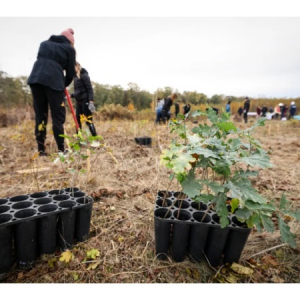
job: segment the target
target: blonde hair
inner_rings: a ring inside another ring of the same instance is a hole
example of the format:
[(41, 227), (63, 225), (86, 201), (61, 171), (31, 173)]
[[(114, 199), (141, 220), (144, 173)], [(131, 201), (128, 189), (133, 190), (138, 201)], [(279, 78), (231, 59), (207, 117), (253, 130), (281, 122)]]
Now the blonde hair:
[(179, 96), (175, 93), (171, 94), (172, 101), (173, 100), (174, 100)]
[[(75, 69), (77, 78), (81, 79), (80, 78), (80, 73), (81, 69), (82, 69), (80, 64), (77, 62), (76, 63)], [(78, 68), (76, 71), (76, 66)]]

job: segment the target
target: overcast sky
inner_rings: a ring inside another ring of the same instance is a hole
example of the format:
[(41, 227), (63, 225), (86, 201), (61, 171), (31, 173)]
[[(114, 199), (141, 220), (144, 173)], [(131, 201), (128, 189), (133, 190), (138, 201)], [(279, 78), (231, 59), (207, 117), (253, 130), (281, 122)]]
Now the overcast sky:
[(49, 17), (45, 18), (29, 17), (0, 17), (0, 69), (13, 76), (29, 75), (37, 55), (39, 44), (53, 34), (57, 35), (70, 26), (75, 32), (75, 46), (77, 53), (77, 59), (88, 71), (92, 80), (101, 84), (118, 85), (127, 88), (129, 82), (134, 82), (141, 88), (153, 93), (157, 88), (172, 87), (180, 92), (196, 90), (210, 97), (214, 94), (257, 97), (300, 97), (300, 17), (277, 18), (241, 17), (76, 17)]

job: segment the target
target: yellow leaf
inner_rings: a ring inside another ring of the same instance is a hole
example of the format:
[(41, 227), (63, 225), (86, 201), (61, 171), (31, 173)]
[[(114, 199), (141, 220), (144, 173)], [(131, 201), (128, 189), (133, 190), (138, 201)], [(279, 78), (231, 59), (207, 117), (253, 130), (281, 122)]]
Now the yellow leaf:
[(78, 280), (79, 276), (77, 273), (73, 273), (73, 275), (72, 273), (74, 281)]
[(69, 251), (71, 250), (66, 250), (68, 251), (63, 252), (60, 257), (60, 261), (63, 261), (67, 263), (71, 261), (73, 258), (74, 260), (74, 255)]
[(56, 258), (51, 258), (53, 259), (48, 260), (48, 263), (50, 267), (54, 267), (54, 263), (58, 261), (57, 260)]
[(96, 263), (90, 264), (88, 268), (86, 269), (89, 270), (94, 269), (101, 263), (97, 262)]
[(42, 123), (38, 125), (38, 131), (44, 131), (45, 127), (46, 127), (44, 123), (44, 121), (42, 121)]
[(186, 272), (190, 275), (191, 275), (191, 271), (187, 268), (186, 267)]
[(123, 242), (124, 238), (124, 236), (123, 238), (122, 236), (118, 238), (118, 240), (120, 243)]
[(63, 108), (65, 105), (63, 101), (61, 105)]
[(92, 249), (88, 251), (87, 250), (87, 254), (86, 258), (87, 260), (92, 259), (96, 259), (96, 257), (100, 256), (100, 252), (96, 249)]
[(39, 152), (36, 152), (31, 158), (31, 160), (35, 160), (39, 155)]
[(253, 271), (252, 269), (245, 267), (236, 263), (233, 263), (231, 267), (232, 270), (239, 274), (246, 275), (252, 275)]
[(226, 279), (229, 283), (237, 283), (237, 278), (231, 274), (232, 275), (227, 276)]

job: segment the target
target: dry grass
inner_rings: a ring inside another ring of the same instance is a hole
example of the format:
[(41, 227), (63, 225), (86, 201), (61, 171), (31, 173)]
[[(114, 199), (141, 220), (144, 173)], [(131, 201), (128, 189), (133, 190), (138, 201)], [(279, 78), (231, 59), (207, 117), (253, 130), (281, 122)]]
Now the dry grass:
[[(166, 126), (154, 126), (153, 121), (114, 121), (96, 122), (96, 129), (103, 137), (118, 162), (117, 164), (107, 152), (101, 152), (91, 174), (89, 182), (84, 176), (79, 178), (75, 185), (93, 196), (95, 201), (93, 209), (90, 238), (87, 242), (75, 245), (71, 250), (75, 258), (68, 264), (59, 261), (60, 253), (39, 259), (32, 270), (21, 271), (14, 268), (2, 282), (92, 282), (96, 283), (111, 282), (117, 283), (124, 282), (146, 283), (161, 282), (186, 283), (207, 282), (299, 282), (300, 274), (299, 246), (294, 250), (285, 246), (256, 255), (259, 252), (282, 244), (277, 231), (273, 234), (252, 232), (243, 253), (240, 264), (254, 270), (252, 275), (237, 274), (228, 267), (224, 266), (217, 270), (212, 268), (204, 261), (198, 265), (186, 259), (183, 263), (175, 263), (171, 258), (167, 261), (158, 261), (155, 256), (153, 207), (157, 191), (165, 189), (169, 183), (169, 172), (158, 163), (161, 150), (169, 144), (171, 137)], [(16, 126), (1, 128), (0, 153), (1, 179), (0, 188), (0, 197), (4, 197), (70, 186), (71, 176), (59, 165), (55, 165), (50, 158), (40, 157), (32, 161), (36, 148), (33, 132), (34, 122), (28, 119)], [(297, 123), (288, 122), (270, 121), (267, 126), (259, 129), (257, 136), (267, 150), (271, 150), (271, 160), (275, 165), (273, 169), (261, 172), (254, 182), (261, 193), (270, 198), (279, 199), (283, 191), (299, 209), (300, 159), (299, 145), (300, 130)], [(134, 143), (134, 136), (152, 136), (152, 148), (144, 148)], [(86, 252), (94, 248), (98, 249), (101, 255), (92, 262), (85, 262)], [(47, 148), (49, 152), (56, 152), (56, 146), (48, 124)], [(70, 116), (66, 124), (67, 135), (74, 131)], [(178, 190), (177, 184), (172, 184), (171, 189)], [(29, 170), (18, 174), (17, 170)], [(300, 228), (293, 228), (298, 234)], [(196, 125), (189, 122), (190, 127)], [(240, 123), (241, 128), (247, 126)], [(42, 171), (46, 167), (51, 170)], [(92, 160), (97, 156), (93, 153)]]

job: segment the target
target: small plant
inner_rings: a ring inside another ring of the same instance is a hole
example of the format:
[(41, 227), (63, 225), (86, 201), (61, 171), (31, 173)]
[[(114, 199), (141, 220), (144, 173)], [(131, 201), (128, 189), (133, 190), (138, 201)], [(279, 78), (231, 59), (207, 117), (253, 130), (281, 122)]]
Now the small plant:
[(190, 131), (186, 125), (186, 116), (180, 115), (170, 123), (171, 132), (177, 133), (177, 138), (173, 140), (168, 149), (164, 150), (161, 156), (161, 163), (173, 172), (171, 179), (177, 179), (181, 186), (182, 192), (194, 200), (208, 204), (208, 210), (214, 209), (220, 218), (220, 224), (222, 228), (227, 227), (229, 211), (234, 214), (239, 221), (246, 224), (248, 228), (256, 227), (257, 231), (265, 230), (271, 232), (275, 231), (272, 217), (277, 217), (282, 240), (295, 247), (295, 238), (285, 220), (286, 216), (300, 220), (300, 213), (290, 210), (290, 204), (283, 194), (279, 205), (264, 198), (251, 183), (250, 177), (257, 177), (260, 169), (272, 167), (268, 154), (262, 147), (258, 140), (253, 137), (253, 130), (259, 126), (264, 126), (265, 118), (258, 119), (252, 127), (242, 130), (236, 127), (234, 123), (230, 121), (230, 116), (224, 111), (219, 117), (211, 108), (207, 112), (195, 111), (191, 117), (205, 116), (209, 122), (199, 125)]
[[(68, 172), (72, 175), (71, 180), (71, 185), (73, 188), (76, 184), (79, 175), (86, 176), (86, 185), (89, 179), (91, 170), (94, 167), (101, 152), (99, 150), (101, 149), (105, 151), (113, 158), (116, 163), (117, 161), (112, 154), (110, 149), (107, 148), (101, 136), (91, 136), (88, 130), (84, 131), (79, 130), (77, 134), (75, 134), (71, 137), (66, 135), (60, 135), (65, 138), (68, 139), (70, 148), (66, 153), (58, 153), (58, 156), (55, 158), (54, 163), (58, 163), (60, 162), (67, 172)], [(90, 154), (97, 153), (92, 161), (90, 158)]]

